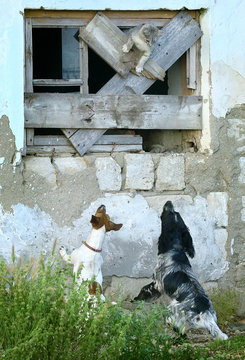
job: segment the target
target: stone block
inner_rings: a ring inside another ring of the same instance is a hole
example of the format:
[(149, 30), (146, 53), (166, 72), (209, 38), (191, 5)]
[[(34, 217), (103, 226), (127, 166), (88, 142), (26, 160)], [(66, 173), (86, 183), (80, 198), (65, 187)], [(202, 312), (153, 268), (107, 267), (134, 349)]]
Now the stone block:
[(98, 180), (100, 190), (105, 191), (119, 191), (121, 188), (122, 179), (121, 178), (121, 168), (115, 160), (114, 160), (110, 157), (100, 157), (95, 160), (96, 171), (96, 175)]
[(125, 186), (126, 189), (143, 190), (152, 190), (154, 183), (154, 164), (151, 155), (147, 154), (125, 154), (126, 177)]
[(245, 221), (245, 196), (242, 196), (242, 206), (241, 215), (241, 219), (244, 223)]
[(58, 171), (63, 175), (72, 175), (81, 172), (87, 168), (87, 164), (83, 157), (61, 157), (59, 158), (54, 158), (54, 163), (57, 168)]
[(216, 224), (217, 227), (222, 227), (222, 226), (226, 227), (228, 225), (228, 221), (227, 206), (228, 197), (227, 193), (221, 192), (211, 192), (207, 197), (207, 210), (208, 216), (214, 217)]
[(239, 162), (241, 171), (238, 179), (240, 183), (245, 183), (245, 157), (240, 157)]
[(156, 191), (173, 190), (183, 190), (185, 187), (185, 181), (184, 176), (185, 172), (184, 155), (178, 155), (174, 154), (174, 155), (163, 156), (160, 160), (156, 173)]
[(56, 174), (54, 166), (53, 166), (49, 157), (28, 157), (24, 159), (25, 167), (25, 177), (34, 176), (36, 175), (41, 177), (48, 183), (53, 187), (57, 187), (56, 180)]

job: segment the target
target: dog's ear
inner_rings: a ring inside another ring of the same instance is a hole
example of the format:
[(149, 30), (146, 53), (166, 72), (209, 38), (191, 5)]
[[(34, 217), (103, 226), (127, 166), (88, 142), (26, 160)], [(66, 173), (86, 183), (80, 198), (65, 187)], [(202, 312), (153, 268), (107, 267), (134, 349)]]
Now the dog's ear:
[(92, 225), (97, 226), (98, 226), (98, 225), (100, 221), (101, 220), (97, 217), (93, 215), (92, 216), (90, 222)]
[(110, 221), (109, 224), (110, 230), (112, 230), (116, 231), (120, 230), (123, 225), (124, 224), (116, 224)]

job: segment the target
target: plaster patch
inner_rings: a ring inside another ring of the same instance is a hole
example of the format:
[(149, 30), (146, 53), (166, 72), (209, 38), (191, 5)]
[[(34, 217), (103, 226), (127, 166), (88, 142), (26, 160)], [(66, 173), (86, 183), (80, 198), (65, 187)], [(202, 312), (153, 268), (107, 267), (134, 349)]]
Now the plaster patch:
[(208, 214), (209, 216), (214, 218), (217, 227), (227, 226), (228, 224), (227, 205), (228, 197), (227, 193), (221, 192), (212, 192), (207, 196), (208, 208)]
[(213, 112), (214, 116), (219, 117), (225, 117), (227, 110), (233, 108), (237, 104), (241, 104), (245, 103), (245, 78), (238, 72), (233, 68), (227, 64), (223, 60), (219, 60), (221, 61), (214, 62), (211, 67), (212, 77), (212, 90), (213, 108)]
[[(38, 257), (41, 251), (47, 256), (51, 254), (54, 241), (57, 238), (57, 253), (60, 246), (64, 245), (70, 253), (74, 247), (79, 247), (82, 241), (86, 239), (91, 229), (90, 218), (102, 203), (107, 207), (107, 211), (113, 221), (117, 223), (123, 223), (123, 227), (117, 232), (107, 232), (103, 248), (103, 257), (104, 261), (103, 270), (104, 276), (110, 275), (137, 277), (151, 277), (157, 260), (157, 244), (161, 226), (159, 213), (147, 203), (146, 199), (142, 195), (131, 196), (127, 194), (110, 195), (96, 199), (74, 222), (72, 226), (58, 226), (51, 216), (43, 211), (37, 205), (33, 209), (21, 204), (12, 207), (13, 212), (4, 212), (0, 207), (0, 253), (7, 261), (11, 261), (11, 246), (15, 244), (16, 256), (28, 257), (33, 256)], [(207, 216), (207, 200), (201, 197), (197, 197), (192, 201), (190, 196), (175, 198), (174, 205), (179, 212), (190, 229), (196, 250), (196, 255), (192, 262), (193, 268), (200, 281), (211, 281), (216, 280), (223, 276), (227, 268), (227, 264), (222, 246), (216, 244), (214, 235), (215, 225), (214, 219)], [(166, 198), (157, 195), (156, 199), (151, 198), (152, 204), (162, 204), (155, 206), (161, 210)]]

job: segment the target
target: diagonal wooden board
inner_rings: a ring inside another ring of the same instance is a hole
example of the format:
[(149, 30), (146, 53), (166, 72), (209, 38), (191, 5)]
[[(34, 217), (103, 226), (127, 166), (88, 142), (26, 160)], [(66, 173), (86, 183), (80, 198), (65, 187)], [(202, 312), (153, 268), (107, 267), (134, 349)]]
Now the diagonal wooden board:
[[(130, 52), (126, 54), (122, 52), (123, 45), (127, 42), (128, 36), (114, 24), (102, 13), (98, 12), (85, 28), (81, 29), (79, 37), (84, 41), (120, 75), (126, 77), (130, 70), (134, 67), (135, 63), (141, 55), (140, 51), (134, 48)], [(145, 65), (144, 75), (152, 79), (164, 80), (165, 73), (159, 65), (153, 60), (149, 59)]]
[[(163, 31), (158, 40), (151, 57), (155, 61), (166, 71), (201, 37), (202, 33), (198, 24), (187, 12), (181, 10), (163, 29)], [(117, 74), (110, 80), (99, 90), (98, 94), (105, 95), (114, 94), (142, 94), (153, 84), (155, 80), (149, 79), (143, 76), (139, 77), (131, 72), (124, 78)], [(80, 129), (76, 131), (76, 138), (73, 139), (73, 136), (68, 137), (70, 141), (81, 156), (105, 133), (106, 129), (98, 130)]]

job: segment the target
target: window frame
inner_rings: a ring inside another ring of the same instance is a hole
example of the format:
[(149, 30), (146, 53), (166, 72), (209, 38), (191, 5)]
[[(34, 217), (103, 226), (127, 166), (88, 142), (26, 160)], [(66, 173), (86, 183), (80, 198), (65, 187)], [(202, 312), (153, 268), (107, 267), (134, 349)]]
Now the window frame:
[[(63, 86), (70, 86), (75, 84), (80, 86), (80, 95), (89, 95), (88, 82), (88, 46), (81, 38), (79, 47), (80, 63), (80, 79), (76, 79), (64, 80), (60, 79), (55, 81), (51, 79), (33, 79), (32, 42), (32, 28), (77, 28), (80, 30), (90, 22), (98, 11), (84, 11), (34, 10), (25, 10), (25, 93), (33, 93), (33, 86), (42, 83), (47, 86), (51, 86), (57, 83)], [(149, 10), (151, 11), (102, 11), (116, 26), (123, 28), (133, 27), (143, 22), (152, 23), (157, 26), (164, 26), (169, 23), (172, 19), (179, 11)], [(181, 73), (181, 95), (199, 95), (200, 87), (200, 49), (199, 40), (187, 51), (186, 56), (182, 56), (181, 63), (182, 70)], [(26, 128), (26, 146), (34, 146), (34, 129)], [(188, 11), (192, 18), (199, 22), (199, 11)], [(59, 147), (62, 152), (68, 149)], [(67, 133), (73, 133), (70, 128)], [(70, 151), (75, 152), (75, 150), (71, 147)], [(139, 149), (136, 145), (135, 150)]]

